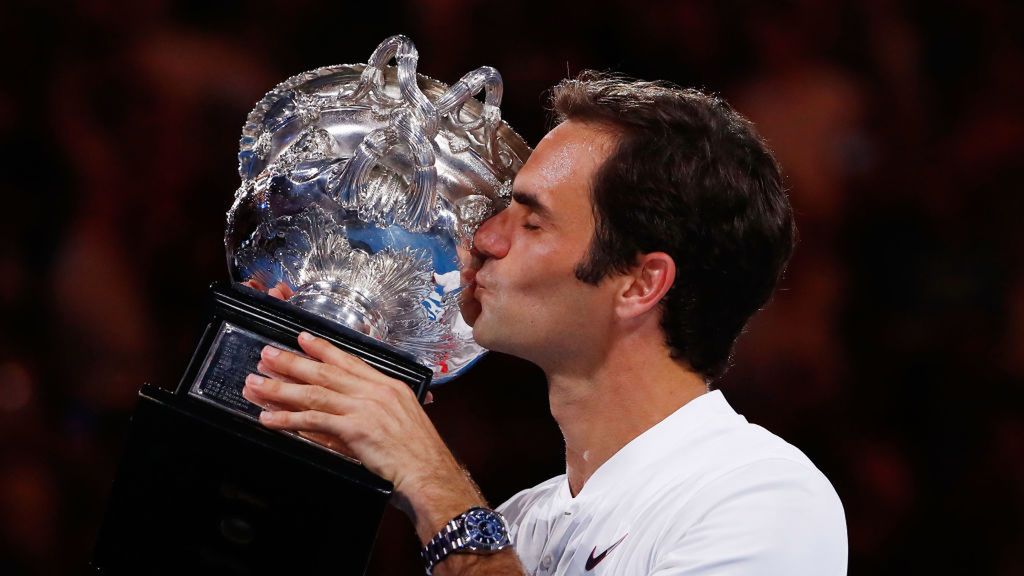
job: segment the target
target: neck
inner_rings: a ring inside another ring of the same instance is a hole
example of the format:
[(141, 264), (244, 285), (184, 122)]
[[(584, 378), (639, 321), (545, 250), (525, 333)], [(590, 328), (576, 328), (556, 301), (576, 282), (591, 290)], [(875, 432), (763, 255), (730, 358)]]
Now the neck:
[(597, 365), (586, 369), (562, 367), (546, 368), (551, 412), (561, 429), (566, 445), (567, 475), (572, 495), (577, 495), (595, 471), (625, 445), (707, 390), (705, 381), (683, 362), (671, 359), (665, 345), (651, 346), (649, 342), (636, 342), (625, 339), (608, 348)]

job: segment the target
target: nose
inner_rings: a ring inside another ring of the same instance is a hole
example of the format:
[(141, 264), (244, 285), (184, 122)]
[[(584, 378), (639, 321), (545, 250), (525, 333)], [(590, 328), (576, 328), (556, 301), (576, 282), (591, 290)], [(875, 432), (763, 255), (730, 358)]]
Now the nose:
[(485, 258), (502, 258), (509, 252), (510, 242), (508, 231), (509, 221), (508, 213), (510, 211), (506, 208), (483, 222), (478, 229), (474, 237), (474, 249)]

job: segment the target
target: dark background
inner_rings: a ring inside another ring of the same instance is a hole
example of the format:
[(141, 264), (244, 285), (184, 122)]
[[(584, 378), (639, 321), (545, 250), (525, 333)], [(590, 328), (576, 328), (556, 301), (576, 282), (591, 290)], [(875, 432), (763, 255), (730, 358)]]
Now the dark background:
[[(781, 290), (741, 340), (735, 366), (720, 385), (737, 410), (803, 449), (831, 479), (844, 503), (849, 524), (851, 574), (1022, 574), (1024, 469), (1024, 269), (1021, 265), (1024, 66), (1021, 5), (1002, 1), (749, 1), (487, 2), (476, 0), (411, 1), (392, 5), (308, 0), (27, 2), (0, 3), (0, 159), (0, 574), (59, 574), (80, 572), (90, 552), (137, 389), (143, 381), (174, 386), (196, 341), (201, 300), (208, 282), (225, 277), (221, 226), (238, 179), (234, 154), (245, 114), (273, 85), (293, 74), (323, 65), (365, 61), (379, 41), (397, 32), (409, 35), (420, 49), (420, 71), (449, 83), (481, 64), (496, 66), (505, 77), (504, 117), (534, 145), (545, 130), (544, 92), (560, 79), (586, 68), (611, 69), (719, 92), (757, 123), (785, 168), (802, 238)], [(563, 470), (562, 440), (547, 411), (543, 375), (517, 360), (492, 354), (464, 378), (441, 389), (428, 412), (494, 504)], [(371, 574), (418, 574), (417, 545), (406, 519), (392, 510), (382, 528)]]

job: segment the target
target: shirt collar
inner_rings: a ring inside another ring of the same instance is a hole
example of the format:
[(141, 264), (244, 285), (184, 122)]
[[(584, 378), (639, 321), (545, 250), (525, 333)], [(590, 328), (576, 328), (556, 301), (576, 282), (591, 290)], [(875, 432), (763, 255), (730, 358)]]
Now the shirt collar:
[[(584, 485), (577, 498), (591, 498), (621, 484), (623, 480), (634, 476), (639, 468), (646, 466), (667, 456), (674, 448), (686, 442), (711, 417), (736, 417), (736, 413), (726, 400), (720, 390), (714, 390), (691, 400), (661, 421), (639, 435), (620, 449), (597, 469)], [(571, 498), (567, 477), (562, 490), (564, 497)]]

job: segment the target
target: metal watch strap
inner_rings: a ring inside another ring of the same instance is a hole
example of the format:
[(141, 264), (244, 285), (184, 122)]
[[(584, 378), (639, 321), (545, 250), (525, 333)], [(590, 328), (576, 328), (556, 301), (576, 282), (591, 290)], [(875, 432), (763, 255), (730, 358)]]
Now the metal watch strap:
[(433, 568), (441, 561), (457, 549), (465, 545), (464, 535), (461, 528), (464, 515), (460, 515), (448, 522), (424, 547), (421, 551), (421, 556), (424, 561), (427, 576), (431, 576)]

